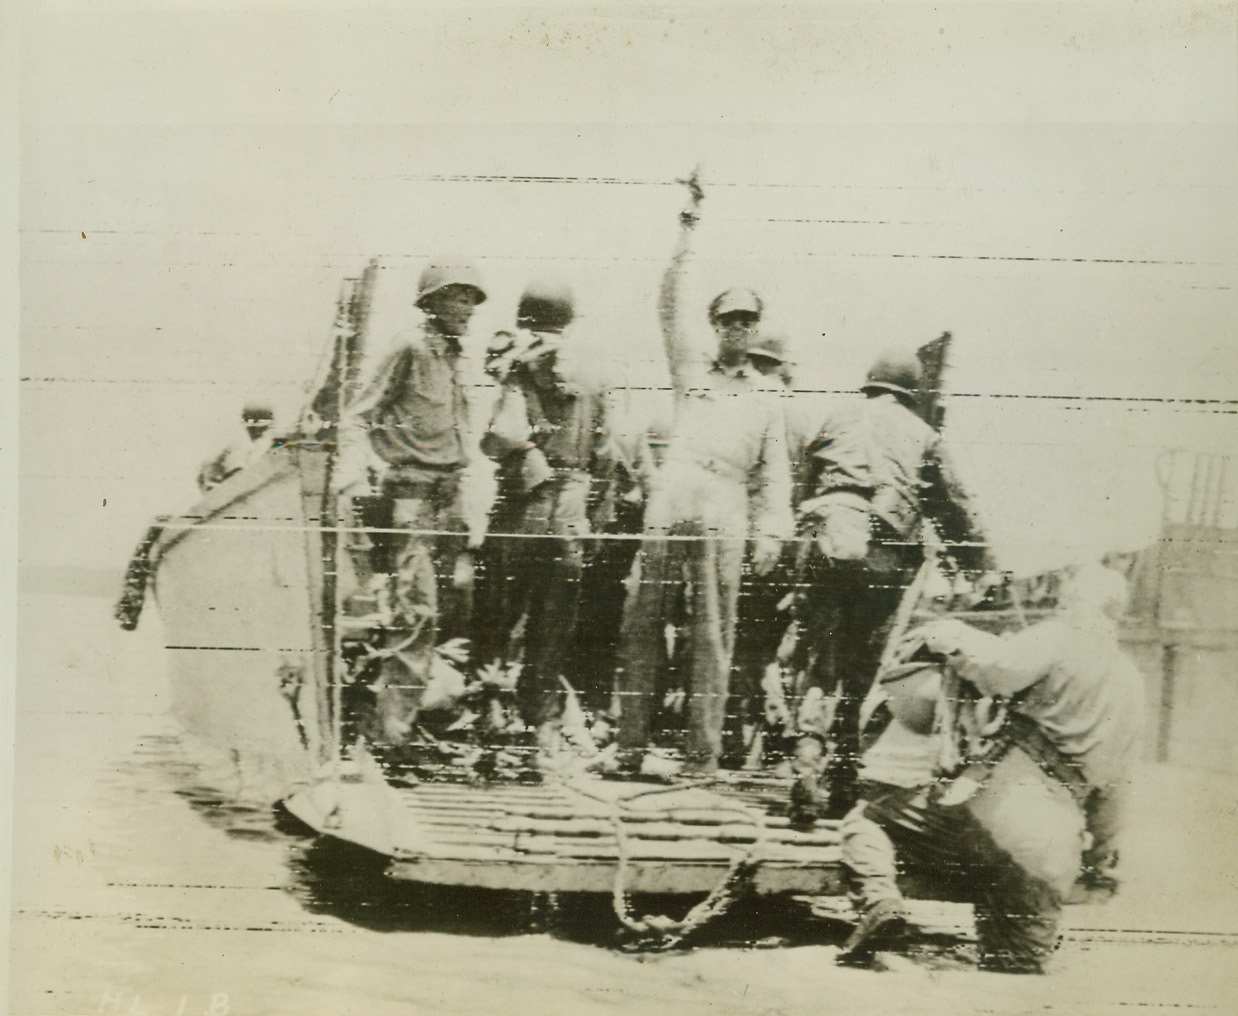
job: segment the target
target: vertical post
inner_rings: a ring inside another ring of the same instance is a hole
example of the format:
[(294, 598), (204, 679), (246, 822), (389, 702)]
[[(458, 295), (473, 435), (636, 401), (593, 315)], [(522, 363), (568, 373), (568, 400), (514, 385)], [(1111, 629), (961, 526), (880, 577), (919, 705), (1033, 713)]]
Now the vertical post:
[(1220, 510), (1220, 504), (1223, 492), (1225, 464), (1225, 458), (1218, 454), (1213, 453), (1208, 455), (1209, 467), (1209, 485), (1206, 510), (1201, 524), (1211, 527), (1219, 526)]
[(1203, 463), (1199, 455), (1194, 455), (1192, 463), (1191, 479), (1185, 521), (1189, 525), (1197, 525), (1203, 512), (1203, 502), (1205, 495), (1206, 481), (1204, 475)]
[(333, 332), (333, 351), (331, 368), (314, 406), (324, 419), (328, 452), (319, 515), (322, 580), (320, 611), (323, 642), (327, 656), (322, 671), (327, 687), (332, 761), (339, 763), (342, 750), (342, 686), (343, 682), (340, 635), (338, 623), (340, 590), (339, 566), (343, 524), (352, 520), (343, 518), (341, 503), (334, 490), (341, 421), (357, 390), (368, 314), (378, 265), (371, 260), (360, 279), (346, 279), (342, 285)]
[(320, 605), (321, 626), (326, 657), (322, 671), (326, 683), (330, 738), (330, 759), (338, 765), (341, 751), (342, 716), (339, 665), (338, 611), (339, 499), (334, 492), (335, 474), (338, 455), (339, 429), (345, 395), (351, 313), (356, 301), (359, 280), (346, 279), (341, 288), (334, 331), (332, 369), (323, 390), (329, 397), (320, 400), (318, 410), (323, 416), (329, 436), (328, 451), (319, 511), (321, 576)]
[(365, 350), (366, 326), (370, 310), (373, 289), (377, 276), (378, 262), (372, 259), (363, 271), (349, 304), (349, 327), (345, 340), (345, 358), (341, 370), (341, 390), (337, 411), (342, 414), (344, 408), (350, 404), (357, 394), (360, 386), (361, 366)]
[(1162, 667), (1160, 697), (1157, 728), (1156, 760), (1163, 763), (1170, 761), (1170, 742), (1172, 731), (1172, 722), (1178, 649), (1178, 644), (1171, 642), (1165, 642), (1162, 647)]

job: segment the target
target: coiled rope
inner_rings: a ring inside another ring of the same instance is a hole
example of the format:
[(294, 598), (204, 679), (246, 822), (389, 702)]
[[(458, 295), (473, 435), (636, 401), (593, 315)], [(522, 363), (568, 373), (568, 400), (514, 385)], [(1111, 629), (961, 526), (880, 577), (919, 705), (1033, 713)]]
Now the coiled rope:
[(653, 788), (620, 798), (609, 798), (589, 791), (577, 783), (572, 783), (572, 789), (608, 807), (617, 847), (617, 868), (612, 893), (613, 910), (621, 924), (638, 937), (633, 947), (664, 951), (673, 948), (701, 927), (722, 915), (750, 890), (762, 859), (768, 832), (764, 814), (757, 809), (726, 801), (719, 810), (734, 812), (744, 817), (754, 828), (753, 842), (745, 852), (734, 859), (720, 882), (680, 920), (664, 915), (645, 914), (638, 918), (632, 914), (627, 887), (628, 875), (631, 862), (630, 837), (624, 821), (624, 813), (636, 801), (697, 788), (680, 785)]

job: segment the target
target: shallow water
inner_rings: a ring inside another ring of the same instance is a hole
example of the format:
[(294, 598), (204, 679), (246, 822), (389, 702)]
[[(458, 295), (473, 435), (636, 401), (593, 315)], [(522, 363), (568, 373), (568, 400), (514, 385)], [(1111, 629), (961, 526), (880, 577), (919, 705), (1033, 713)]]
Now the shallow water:
[[(609, 899), (453, 890), (396, 883), (386, 877), (382, 857), (317, 837), (274, 808), (237, 801), (235, 775), (189, 745), (169, 716), (155, 621), (128, 636), (112, 628), (103, 599), (29, 593), (23, 597), (18, 700), (10, 998), (14, 1013), (230, 1014), (559, 1012), (770, 1013), (818, 1011), (826, 1000), (846, 1012), (1042, 1012), (1048, 1004), (1073, 1012), (1232, 1011), (1234, 947), (1238, 941), (1233, 780), (1157, 769), (1149, 774), (1124, 892), (1111, 906), (1070, 908), (1066, 944), (1054, 973), (1033, 980), (975, 973), (966, 946), (948, 951), (941, 942), (890, 961), (890, 973), (841, 970), (832, 965), (843, 925), (814, 918), (802, 905), (775, 902), (742, 905), (680, 953), (653, 954), (624, 951)], [(642, 898), (642, 909), (682, 914), (689, 902)]]

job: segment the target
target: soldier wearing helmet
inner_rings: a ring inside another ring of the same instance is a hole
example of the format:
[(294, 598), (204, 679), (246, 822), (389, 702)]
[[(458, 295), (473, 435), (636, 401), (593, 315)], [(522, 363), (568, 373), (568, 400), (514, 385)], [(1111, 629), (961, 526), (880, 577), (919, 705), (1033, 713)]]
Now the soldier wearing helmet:
[(683, 769), (690, 775), (711, 776), (719, 767), (732, 661), (741, 571), (747, 540), (752, 539), (752, 569), (766, 575), (778, 561), (783, 540), (791, 534), (790, 473), (782, 408), (745, 356), (765, 307), (750, 289), (728, 289), (712, 301), (707, 311), (717, 344), (710, 360), (695, 359), (685, 334), (679, 291), (702, 193), (695, 177), (689, 181), (690, 203), (680, 216), (681, 236), (663, 281), (659, 311), (674, 399), (674, 415), (667, 450), (647, 505), (644, 537), (633, 571), (624, 617), (617, 685), (621, 716), (618, 736), (620, 768), (632, 773), (655, 766), (656, 756), (647, 754), (653, 727), (653, 697), (667, 657), (666, 627), (676, 616), (675, 605), (687, 595), (694, 607), (686, 635), (685, 665), (690, 693), (687, 700), (688, 730)]
[(564, 705), (563, 683), (572, 649), (579, 607), (586, 541), (599, 525), (599, 496), (611, 466), (610, 427), (605, 389), (586, 383), (572, 367), (571, 347), (582, 340), (570, 327), (575, 317), (575, 302), (570, 288), (558, 278), (530, 282), (519, 301), (516, 332), (495, 344), (505, 351), (491, 364), (503, 387), (481, 449), (498, 463), (499, 495), (491, 515), (485, 557), (488, 610), (485, 618), (487, 654), (509, 656), (512, 635), (523, 621), (523, 663), (516, 691), (523, 720), (538, 729), (538, 764), (553, 764)]
[(463, 375), (463, 344), (475, 307), (487, 298), (476, 268), (435, 261), (421, 273), (414, 302), (424, 320), (396, 337), (395, 348), (380, 364), (341, 422), (334, 485), (343, 497), (359, 498), (377, 492), (390, 512), (391, 527), (403, 531), (386, 540), (382, 560), (373, 559), (365, 533), (355, 534), (350, 553), (363, 584), (368, 580), (377, 602), (384, 605), (380, 619), (385, 646), (400, 650), (384, 657), (376, 691), (374, 730), (367, 732), (379, 746), (399, 747), (412, 731), (438, 638), (468, 636), (471, 592), (471, 542), (463, 492), (466, 468), (476, 456), (476, 443), (469, 417), (469, 387)]
[(744, 288), (733, 288), (724, 291), (712, 300), (708, 308), (708, 319), (717, 339), (717, 352), (713, 363), (726, 366), (743, 364), (760, 322), (764, 308), (763, 301), (754, 291)]
[(242, 410), (242, 421), (247, 433), (252, 441), (257, 441), (266, 435), (274, 421), (274, 414), (270, 405), (263, 401), (252, 401), (245, 404)]
[[(842, 857), (861, 919), (839, 960), (867, 965), (877, 945), (905, 926), (906, 911), (897, 881), (898, 871), (913, 871), (933, 889), (974, 904), (981, 969), (1022, 973), (1041, 972), (1057, 947), (1060, 911), (1078, 879), (1081, 888), (1116, 891), (1115, 866), (1133, 768), (1140, 755), (1145, 718), (1144, 681), (1117, 639), (1127, 586), (1121, 574), (1090, 562), (1067, 574), (1056, 614), (1022, 630), (998, 636), (950, 618), (933, 621), (904, 640), (896, 657), (915, 661), (885, 671), (882, 681), (921, 687), (889, 695), (895, 720), (865, 757), (863, 802), (842, 823)], [(900, 757), (920, 761), (908, 769), (898, 763)], [(963, 735), (980, 727), (983, 741)]]
[(485, 300), (486, 296), (476, 269), (472, 265), (451, 266), (432, 264), (426, 267), (420, 276), (415, 304), (440, 333), (458, 340), (465, 332), (474, 308)]
[(900, 350), (887, 350), (879, 355), (867, 372), (861, 391), (866, 394), (888, 392), (896, 396), (902, 404), (914, 409), (922, 379), (922, 368), (918, 358), (912, 353)]
[(840, 818), (855, 802), (860, 706), (875, 676), (900, 600), (924, 559), (923, 520), (931, 521), (957, 567), (980, 570), (991, 566), (981, 528), (938, 434), (917, 412), (923, 373), (914, 351), (891, 350), (878, 355), (860, 387), (865, 398), (841, 405), (827, 415), (806, 445), (797, 485), (805, 497), (796, 510), (800, 541), (797, 565), (799, 650), (808, 667), (808, 682), (829, 694), (838, 688), (839, 699), (831, 733), (836, 749), (830, 772), (829, 815)]
[(274, 419), (273, 409), (265, 401), (251, 401), (244, 405), (241, 416), (246, 435), (233, 441), (218, 455), (202, 465), (197, 478), (199, 488), (204, 493), (258, 460), (273, 446), (270, 432)]

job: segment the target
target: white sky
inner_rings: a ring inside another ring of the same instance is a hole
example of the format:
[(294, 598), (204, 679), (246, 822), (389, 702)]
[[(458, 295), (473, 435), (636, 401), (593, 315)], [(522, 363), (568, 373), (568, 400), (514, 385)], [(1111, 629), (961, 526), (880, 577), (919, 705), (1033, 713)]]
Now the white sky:
[(1036, 2), (619, 7), (471, 5), (401, 9), (168, 4), (159, 12), (25, 3), (19, 26), (22, 562), (120, 567), (149, 516), (190, 506), (197, 463), (225, 442), (244, 398), (267, 393), (290, 417), (327, 340), (339, 279), (381, 259), (373, 340), (381, 344), (402, 324), (422, 259), (445, 251), (478, 260), (491, 290), (473, 340), (510, 323), (522, 283), (556, 271), (575, 282), (599, 358), (618, 380), (655, 385), (662, 375), (652, 296), (672, 243), (682, 192), (672, 181), (702, 163), (707, 189), (692, 295), (698, 307), (732, 281), (756, 287), (793, 337), (804, 387), (851, 389), (878, 348), (955, 333), (948, 435), (991, 523), (1002, 562), (1021, 569), (1152, 538), (1160, 511), (1152, 462), (1171, 445), (1224, 450), (1237, 447), (1238, 21), (1234, 4)]

